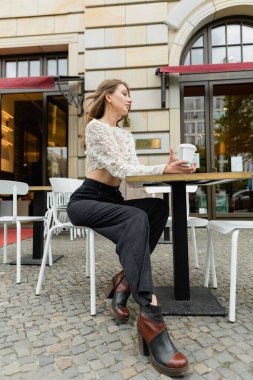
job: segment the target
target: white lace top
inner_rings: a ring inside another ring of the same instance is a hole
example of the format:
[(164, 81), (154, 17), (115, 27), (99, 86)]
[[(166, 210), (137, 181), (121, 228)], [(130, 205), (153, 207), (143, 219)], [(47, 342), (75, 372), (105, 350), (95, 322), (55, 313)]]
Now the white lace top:
[(123, 179), (128, 175), (162, 174), (166, 164), (161, 165), (147, 166), (140, 164), (136, 154), (134, 138), (130, 132), (119, 127), (112, 127), (109, 125), (93, 118), (86, 127), (85, 135), (86, 141), (86, 155), (88, 172), (97, 169), (105, 169), (113, 176)]

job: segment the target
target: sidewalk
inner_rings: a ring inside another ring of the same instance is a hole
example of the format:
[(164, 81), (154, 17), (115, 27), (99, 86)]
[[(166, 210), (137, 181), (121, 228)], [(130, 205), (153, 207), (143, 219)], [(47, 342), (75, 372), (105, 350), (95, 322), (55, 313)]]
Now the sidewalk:
[[(130, 298), (129, 305), (131, 313), (130, 323), (125, 325), (117, 325), (108, 310), (110, 300), (105, 300), (103, 290), (106, 284), (120, 268), (113, 244), (104, 238), (96, 235), (97, 316), (90, 317), (89, 279), (85, 277), (84, 243), (82, 238), (78, 238), (71, 242), (67, 234), (53, 238), (53, 253), (64, 253), (64, 258), (55, 263), (52, 268), (46, 268), (46, 276), (40, 296), (35, 296), (35, 288), (38, 276), (39, 266), (22, 266), (22, 284), (15, 285), (15, 266), (2, 264), (2, 249), (0, 249), (0, 288), (1, 292), (0, 325), (0, 379), (23, 379), (27, 380), (48, 379), (85, 379), (123, 380), (127, 379), (142, 380), (170, 379), (164, 375), (160, 375), (138, 351), (136, 328), (137, 305)], [(253, 237), (252, 232), (241, 232), (239, 239), (239, 257), (237, 295), (236, 320), (234, 324), (229, 323), (227, 317), (164, 317), (176, 346), (187, 355), (191, 364), (189, 374), (183, 379), (196, 380), (204, 379), (213, 380), (234, 380), (238, 379), (253, 380), (253, 259), (252, 255)], [(218, 289), (212, 290), (221, 303), (227, 308), (229, 296), (229, 268), (230, 236), (217, 235), (215, 246), (219, 253), (216, 260), (217, 268)], [(173, 285), (172, 263), (172, 245), (159, 244), (152, 256), (154, 279), (156, 285)], [(191, 286), (199, 286), (203, 284), (204, 261), (206, 250), (206, 231), (197, 229), (200, 268), (195, 270), (191, 250), (191, 241), (189, 236)], [(22, 254), (31, 253), (32, 239), (22, 241)], [(10, 259), (14, 258), (16, 244), (9, 245)]]

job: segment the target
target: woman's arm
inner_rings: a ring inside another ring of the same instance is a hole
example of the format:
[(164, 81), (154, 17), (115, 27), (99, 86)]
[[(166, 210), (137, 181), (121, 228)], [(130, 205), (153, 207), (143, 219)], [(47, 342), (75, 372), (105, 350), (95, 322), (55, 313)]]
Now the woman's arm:
[(88, 125), (86, 129), (86, 144), (87, 148), (86, 153), (88, 159), (96, 162), (99, 164), (99, 168), (104, 168), (112, 175), (121, 179), (124, 179), (128, 175), (162, 174), (165, 168), (166, 164), (160, 165), (149, 166), (141, 165), (139, 162), (133, 155), (132, 150), (132, 137), (129, 133), (129, 152), (127, 160), (125, 159), (123, 150), (121, 150), (120, 143), (115, 143), (115, 138), (110, 128), (113, 128), (100, 123), (95, 123), (95, 122)]
[(170, 152), (170, 158), (167, 164), (148, 166), (140, 164), (136, 154), (133, 136), (129, 133), (126, 138), (120, 140), (121, 136), (119, 134), (119, 141), (115, 142), (115, 136), (110, 126), (99, 122), (94, 121), (89, 124), (86, 129), (86, 141), (87, 147), (86, 154), (89, 160), (90, 161), (94, 161), (99, 169), (104, 168), (113, 176), (123, 179), (128, 175), (154, 175), (166, 173), (189, 173), (194, 171), (192, 168), (180, 166), (186, 163), (186, 161), (178, 161), (174, 158), (172, 148)]

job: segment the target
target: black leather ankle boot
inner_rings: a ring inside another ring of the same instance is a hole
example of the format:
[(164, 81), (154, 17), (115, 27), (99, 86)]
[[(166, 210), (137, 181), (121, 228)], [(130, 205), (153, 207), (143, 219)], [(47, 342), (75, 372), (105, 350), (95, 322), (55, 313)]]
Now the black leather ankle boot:
[(107, 298), (112, 298), (111, 311), (117, 322), (122, 323), (127, 323), (129, 319), (129, 311), (126, 305), (128, 299), (131, 293), (130, 289), (125, 276), (124, 271), (121, 271), (113, 277), (112, 281), (108, 285), (105, 291)]
[(170, 376), (175, 377), (184, 375), (188, 368), (188, 361), (186, 357), (176, 349), (168, 334), (166, 325), (163, 319), (160, 306), (146, 305), (148, 306), (141, 307), (139, 316), (137, 322), (138, 339), (139, 349), (142, 355), (150, 356), (151, 364), (161, 373)]

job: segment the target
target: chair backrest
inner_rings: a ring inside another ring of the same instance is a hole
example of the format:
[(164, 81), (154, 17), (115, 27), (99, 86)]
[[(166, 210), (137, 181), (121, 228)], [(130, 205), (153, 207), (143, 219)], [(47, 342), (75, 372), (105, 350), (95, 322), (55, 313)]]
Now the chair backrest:
[(27, 183), (15, 181), (5, 180), (0, 180), (0, 194), (5, 195), (12, 195), (12, 199), (13, 203), (12, 212), (13, 222), (15, 222), (17, 215), (17, 196), (20, 195), (25, 195), (27, 194), (29, 189), (29, 185)]
[(72, 193), (79, 187), (83, 184), (83, 180), (80, 179), (66, 178), (50, 177), (49, 180), (52, 186), (52, 190), (56, 193), (63, 193), (61, 194), (68, 193)]
[(49, 180), (52, 186), (53, 198), (53, 214), (54, 222), (57, 224), (61, 224), (61, 222), (58, 218), (58, 211), (62, 211), (67, 208), (66, 207), (69, 200), (71, 194), (79, 187), (83, 184), (83, 180), (70, 178), (66, 178), (51, 177)]

